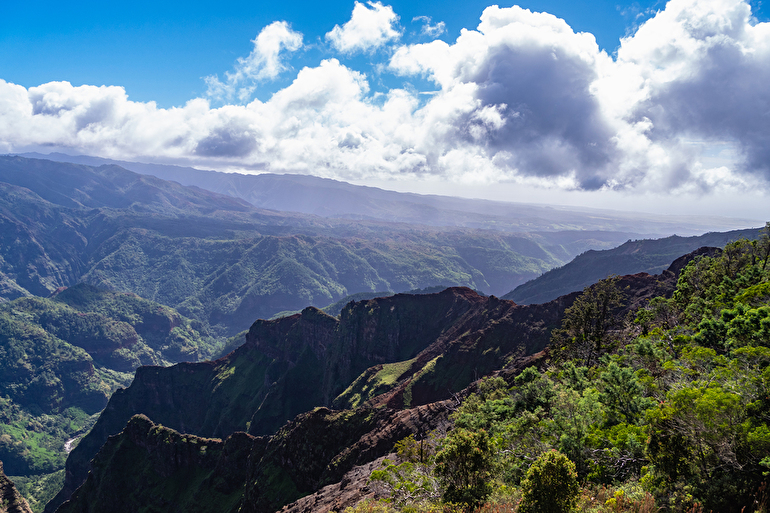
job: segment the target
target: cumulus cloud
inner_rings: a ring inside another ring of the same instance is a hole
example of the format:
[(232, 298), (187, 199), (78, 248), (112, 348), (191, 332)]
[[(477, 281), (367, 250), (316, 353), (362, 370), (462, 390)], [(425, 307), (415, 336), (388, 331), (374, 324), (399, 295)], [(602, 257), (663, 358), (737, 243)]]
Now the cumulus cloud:
[(633, 100), (633, 106), (625, 115), (630, 122), (650, 122), (644, 134), (651, 143), (682, 153), (690, 140), (704, 140), (716, 145), (726, 141), (736, 148), (740, 157), (735, 170), (770, 182), (770, 87), (770, 23), (752, 24), (750, 5), (739, 0), (713, 0), (694, 2), (674, 0), (659, 14), (645, 23), (632, 38), (625, 39), (618, 53), (618, 63), (608, 79), (625, 83), (627, 94), (620, 101)]
[[(451, 126), (443, 143), (446, 147), (471, 146), (491, 160), (504, 173), (552, 178), (561, 175), (570, 175), (578, 187), (591, 189), (601, 187), (612, 174), (613, 130), (601, 112), (600, 100), (591, 92), (591, 85), (597, 78), (600, 61), (610, 59), (599, 51), (594, 38), (587, 34), (575, 34), (565, 22), (549, 14), (531, 12), (516, 6), (505, 10), (495, 6), (485, 9), (477, 31), (464, 31), (453, 45), (438, 41), (399, 49), (391, 61), (391, 69), (403, 74), (424, 74), (441, 86), (441, 97), (464, 96), (465, 111), (458, 111), (447, 124)], [(484, 122), (495, 112), (496, 123)], [(437, 96), (432, 102), (442, 101)]]
[(369, 7), (356, 1), (351, 19), (342, 26), (336, 25), (331, 31), (326, 34), (326, 38), (336, 50), (348, 54), (367, 51), (378, 48), (388, 42), (400, 37), (400, 33), (397, 29), (398, 17), (390, 6), (386, 6), (379, 2), (366, 2)]
[(302, 48), (303, 40), (302, 34), (291, 30), (288, 23), (281, 21), (277, 21), (264, 28), (252, 42), (254, 46), (251, 52), (247, 57), (238, 58), (234, 72), (227, 72), (224, 82), (219, 80), (218, 76), (214, 75), (204, 78), (208, 87), (207, 94), (210, 98), (222, 100), (232, 100), (235, 96), (241, 101), (246, 101), (251, 97), (256, 87), (255, 83), (260, 81), (274, 79), (282, 72), (288, 70), (282, 59), (283, 54), (294, 52)]
[[(576, 33), (561, 19), (515, 7), (507, 9), (486, 8), (476, 31), (465, 30), (453, 45), (439, 41), (400, 48), (390, 61), (391, 70), (404, 75), (423, 74), (442, 88), (434, 103), (442, 96), (465, 94), (465, 106), (477, 102), (470, 111), (457, 114), (446, 137), (450, 143), (461, 144), (476, 139), (502, 175), (508, 170), (520, 179), (538, 178), (584, 189), (610, 188), (687, 189), (697, 184), (702, 190), (770, 180), (768, 171), (770, 134), (765, 128), (770, 114), (770, 91), (766, 86), (769, 71), (770, 24), (752, 24), (749, 5), (739, 0), (672, 0), (665, 9), (642, 25), (634, 35), (623, 40), (615, 61), (599, 50), (592, 35)], [(731, 168), (732, 178), (726, 178), (723, 166), (708, 169), (708, 160), (691, 141), (734, 145), (741, 157)], [(473, 120), (479, 110), (504, 105), (503, 124), (479, 139)], [(719, 178), (704, 180), (705, 175)]]
[[(770, 189), (770, 24), (752, 22), (749, 4), (739, 0), (674, 0), (622, 42), (614, 59), (599, 49), (592, 35), (573, 31), (562, 19), (518, 8), (487, 7), (476, 29), (463, 31), (453, 43), (434, 41), (397, 48), (383, 69), (404, 77), (423, 77), (436, 85), (429, 97), (412, 88), (372, 93), (367, 76), (331, 58), (298, 71), (294, 81), (267, 100), (213, 108), (207, 99), (195, 99), (180, 108), (160, 109), (153, 103), (131, 102), (121, 87), (74, 86), (63, 81), (27, 88), (0, 80), (0, 139), (3, 151), (48, 148), (120, 158), (152, 158), (211, 166), (306, 172), (348, 180), (418, 178), (468, 183), (511, 183), (565, 189), (705, 192), (715, 190)], [(235, 91), (285, 70), (281, 55), (301, 46), (301, 36), (278, 23), (260, 32), (251, 55), (241, 60), (221, 87)], [(397, 17), (389, 6), (356, 4), (351, 21), (331, 32), (329, 38), (341, 52), (365, 51), (399, 37), (394, 28)]]

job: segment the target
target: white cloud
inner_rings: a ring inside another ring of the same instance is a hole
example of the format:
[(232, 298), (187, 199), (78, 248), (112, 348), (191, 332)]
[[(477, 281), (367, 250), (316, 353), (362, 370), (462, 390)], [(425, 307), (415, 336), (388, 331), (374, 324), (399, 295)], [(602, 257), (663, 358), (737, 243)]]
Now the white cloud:
[[(601, 112), (600, 101), (591, 93), (591, 85), (597, 78), (600, 61), (609, 61), (609, 57), (599, 51), (594, 38), (587, 34), (575, 34), (565, 22), (549, 14), (536, 13), (517, 7), (503, 9), (493, 6), (484, 11), (477, 31), (464, 30), (453, 46), (440, 41), (398, 49), (391, 61), (391, 69), (404, 74), (423, 73), (438, 84), (442, 91), (431, 103), (462, 95), (468, 109), (458, 113), (448, 123), (451, 127), (441, 144), (445, 149), (464, 147), (492, 161), (501, 178), (511, 174), (549, 178), (563, 175), (576, 176), (579, 187), (600, 188), (612, 174), (610, 154), (614, 152), (613, 131)], [(492, 128), (480, 121), (493, 113), (500, 118)]]
[(608, 77), (610, 82), (622, 83), (625, 94), (617, 96), (617, 102), (629, 103), (632, 107), (623, 111), (626, 120), (633, 122), (646, 119), (650, 125), (643, 134), (651, 143), (680, 154), (693, 152), (692, 139), (718, 145), (726, 141), (738, 147), (739, 158), (732, 168), (747, 177), (755, 177), (770, 183), (770, 94), (770, 23), (752, 24), (749, 4), (738, 0), (710, 0), (694, 1), (672, 0), (662, 12), (642, 25), (634, 37), (624, 40), (618, 52), (617, 64)]
[(367, 2), (369, 7), (356, 1), (350, 20), (341, 27), (337, 25), (325, 35), (334, 48), (343, 53), (365, 52), (379, 47), (390, 41), (400, 37), (400, 33), (397, 29), (398, 17), (390, 6), (386, 6), (379, 2)]
[[(460, 87), (478, 104), (475, 110), (506, 104), (505, 127), (479, 138), (479, 130), (467, 122), (478, 115), (458, 116), (453, 124), (457, 129), (446, 142), (462, 145), (465, 136), (485, 142), (487, 155), (498, 167), (501, 177), (512, 170), (521, 181), (539, 177), (545, 183), (556, 177), (571, 177), (577, 187), (586, 189), (609, 188), (635, 188), (649, 190), (684, 190), (696, 184), (704, 190), (770, 182), (770, 133), (766, 128), (770, 111), (770, 91), (765, 85), (770, 77), (770, 24), (751, 24), (749, 5), (739, 0), (672, 0), (664, 10), (642, 25), (636, 34), (622, 41), (616, 62), (599, 50), (591, 34), (576, 34), (563, 20), (515, 7), (506, 10), (493, 6), (484, 11), (477, 31), (465, 30), (452, 46), (441, 41), (399, 48), (390, 61), (391, 70), (404, 75), (423, 74), (442, 88), (435, 101)], [(724, 162), (707, 174), (717, 179), (702, 180), (709, 163), (708, 145), (726, 143), (739, 148), (740, 160), (723, 169)], [(707, 142), (699, 148), (689, 143), (694, 139)], [(728, 179), (723, 171), (727, 168), (734, 176)]]
[(445, 32), (446, 28), (445, 23), (442, 21), (432, 24), (432, 18), (428, 16), (415, 16), (412, 21), (420, 21), (424, 24), (421, 30), (421, 35), (423, 35), (431, 38), (435, 38), (439, 36)]
[[(213, 108), (206, 99), (194, 99), (181, 108), (160, 109), (153, 103), (131, 102), (122, 87), (73, 86), (63, 81), (27, 88), (0, 80), (0, 139), (3, 152), (45, 148), (129, 159), (138, 157), (228, 169), (243, 168), (305, 172), (348, 180), (425, 179), (471, 184), (500, 182), (557, 189), (667, 191), (701, 194), (712, 191), (770, 190), (770, 87), (770, 24), (752, 23), (748, 4), (737, 0), (672, 0), (662, 12), (645, 22), (634, 35), (623, 40), (614, 60), (599, 49), (592, 35), (574, 32), (562, 19), (517, 8), (487, 7), (476, 30), (466, 30), (451, 44), (439, 40), (398, 48), (385, 68), (404, 76), (422, 75), (435, 83), (438, 92), (428, 97), (412, 89), (392, 89), (382, 97), (372, 93), (366, 76), (332, 58), (300, 70), (291, 85), (275, 93), (269, 100)], [(221, 85), (236, 92), (283, 70), (282, 52), (301, 47), (301, 36), (276, 23), (263, 30), (255, 41), (255, 49)], [(389, 6), (356, 4), (352, 20), (336, 32), (350, 34), (359, 32), (356, 9), (383, 14), (391, 31), (396, 18)], [(364, 50), (398, 35), (366, 41), (351, 36), (342, 48)]]
[(235, 96), (242, 102), (247, 101), (252, 95), (256, 87), (255, 83), (260, 81), (274, 79), (282, 72), (288, 69), (282, 61), (282, 54), (289, 52), (294, 52), (302, 48), (303, 37), (301, 33), (293, 31), (285, 21), (277, 21), (264, 28), (252, 42), (254, 46), (250, 54), (244, 58), (239, 58), (233, 72), (227, 72), (225, 82), (220, 81), (216, 74), (205, 78), (208, 87), (207, 96), (220, 100), (232, 100)]

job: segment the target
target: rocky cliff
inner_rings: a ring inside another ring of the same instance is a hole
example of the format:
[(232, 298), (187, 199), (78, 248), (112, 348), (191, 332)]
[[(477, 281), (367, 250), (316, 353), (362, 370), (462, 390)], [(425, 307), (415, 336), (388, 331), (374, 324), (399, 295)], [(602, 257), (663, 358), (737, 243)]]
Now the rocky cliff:
[(450, 397), (480, 376), (501, 367), (514, 355), (536, 353), (547, 344), (549, 329), (556, 324), (569, 299), (543, 306), (519, 307), (512, 302), (483, 297), (469, 289), (453, 288), (434, 295), (400, 295), (348, 304), (338, 320), (312, 307), (294, 316), (271, 321), (255, 321), (242, 347), (218, 361), (180, 364), (169, 368), (141, 367), (130, 388), (116, 392), (89, 435), (84, 438), (68, 457), (65, 487), (53, 506), (67, 498), (87, 476), (90, 460), (110, 435), (120, 432), (132, 415), (143, 414), (164, 426), (205, 437), (225, 437), (240, 429), (254, 435), (271, 434), (293, 416), (318, 406), (355, 407), (372, 397), (373, 391), (344, 393), (362, 373), (371, 373), (371, 367), (398, 363), (406, 370), (377, 388), (378, 394), (402, 386), (386, 403), (395, 408), (425, 404)]
[(361, 408), (353, 411), (334, 411), (321, 407), (297, 417), (271, 437), (255, 437), (238, 431), (223, 440), (187, 435), (151, 422), (145, 415), (134, 416), (119, 434), (110, 437), (93, 460), (93, 467), (84, 484), (56, 511), (63, 513), (161, 511), (165, 513), (214, 512), (270, 513), (325, 486), (338, 482), (357, 465), (362, 465), (388, 453), (397, 441), (411, 434), (422, 436), (433, 430), (446, 426), (449, 409), (448, 401), (405, 410)]

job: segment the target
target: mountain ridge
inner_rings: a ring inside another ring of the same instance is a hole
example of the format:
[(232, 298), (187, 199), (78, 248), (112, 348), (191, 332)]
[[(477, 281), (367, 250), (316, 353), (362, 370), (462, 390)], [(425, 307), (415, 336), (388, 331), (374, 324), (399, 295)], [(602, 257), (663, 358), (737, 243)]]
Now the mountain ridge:
[[(87, 477), (89, 461), (111, 434), (118, 433), (133, 414), (144, 414), (165, 426), (201, 436), (222, 436), (237, 430), (247, 430), (251, 435), (268, 434), (298, 413), (317, 407), (405, 409), (444, 400), (467, 387), (480, 376), (508, 367), (520, 368), (526, 358), (544, 349), (562, 315), (579, 294), (570, 294), (544, 305), (520, 305), (493, 297), (483, 297), (466, 288), (451, 288), (435, 294), (410, 296), (406, 294), (348, 303), (338, 320), (310, 306), (298, 314), (270, 321), (258, 320), (251, 326), (245, 344), (220, 361), (178, 365), (169, 368), (141, 367), (129, 389), (116, 392), (92, 430), (68, 457), (65, 487), (45, 510), (52, 513)], [(677, 260), (671, 269), (656, 277), (643, 273), (622, 278), (621, 285), (631, 287), (629, 307), (655, 295), (672, 293), (681, 264)], [(381, 385), (383, 371), (391, 376), (386, 386), (370, 386), (373, 380)], [(255, 391), (257, 383), (273, 383), (268, 391)], [(180, 389), (172, 385), (181, 379), (188, 384)], [(399, 371), (393, 375), (393, 364), (399, 364)], [(230, 427), (220, 422), (227, 416)], [(413, 344), (422, 340), (422, 350)], [(248, 393), (239, 383), (248, 384)]]
[(725, 232), (711, 232), (699, 236), (683, 237), (675, 235), (660, 239), (629, 240), (616, 248), (604, 250), (589, 250), (577, 256), (565, 265), (549, 270), (542, 275), (519, 286), (501, 297), (523, 304), (542, 303), (571, 292), (578, 291), (610, 275), (623, 275), (644, 272), (655, 274), (668, 267), (672, 260), (678, 256), (695, 250), (704, 246), (715, 246), (722, 247), (731, 242), (743, 238), (754, 240), (760, 237), (761, 228), (736, 230)]
[(72, 156), (59, 153), (48, 154), (27, 153), (22, 156), (93, 165), (116, 164), (134, 171), (236, 197), (262, 208), (360, 220), (374, 219), (431, 225), (490, 229), (508, 232), (575, 229), (595, 229), (637, 232), (641, 219), (650, 231), (646, 236), (669, 235), (678, 230), (690, 235), (716, 229), (732, 229), (758, 221), (726, 219), (715, 217), (705, 222), (702, 216), (666, 216), (576, 207), (562, 207), (534, 204), (512, 203), (390, 191), (368, 186), (360, 186), (334, 180), (306, 175), (282, 175), (270, 174), (250, 175), (202, 170), (180, 166), (119, 161), (87, 156)]

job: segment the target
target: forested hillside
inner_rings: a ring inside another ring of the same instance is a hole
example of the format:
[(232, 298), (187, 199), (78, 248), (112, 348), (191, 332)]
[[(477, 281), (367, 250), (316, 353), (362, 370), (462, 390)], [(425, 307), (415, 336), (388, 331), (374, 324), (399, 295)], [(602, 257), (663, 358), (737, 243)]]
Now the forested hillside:
[(510, 382), (497, 378), (486, 379), (453, 416), (454, 426), (444, 438), (430, 439), (426, 458), (416, 453), (413, 439), (399, 445), (399, 458), (372, 476), (390, 491), (390, 507), (426, 509), (433, 500), (452, 501), (474, 506), (488, 502), (518, 505), (518, 511), (561, 511), (569, 506), (591, 511), (766, 511), (770, 501), (765, 483), (770, 460), (770, 424), (768, 398), (770, 388), (770, 243), (766, 233), (759, 242), (737, 241), (716, 256), (695, 258), (681, 273), (673, 297), (656, 297), (627, 316), (617, 316), (628, 295), (616, 278), (610, 278), (586, 290), (565, 313), (560, 329), (553, 332), (552, 344), (541, 365), (527, 368)]
[(350, 294), (380, 291), (400, 292), (432, 286), (465, 286), (498, 295), (587, 249), (613, 246), (629, 234), (597, 231), (518, 234), (481, 230), (436, 228), (368, 221), (332, 220), (319, 217), (259, 209), (235, 198), (131, 172), (116, 166), (93, 167), (17, 157), (0, 157), (0, 298), (11, 299), (29, 295), (47, 297), (59, 287), (85, 282), (99, 287), (133, 293), (171, 307), (209, 327), (216, 336), (229, 336), (245, 330), (256, 318), (268, 318), (281, 311), (301, 309), (309, 305), (324, 307)]
[[(0, 458), (6, 471), (26, 493), (37, 510), (44, 505), (34, 502), (40, 492), (33, 492), (24, 485), (40, 487), (50, 480), (53, 487), (62, 485), (64, 462), (74, 443), (89, 430), (114, 391), (131, 383), (135, 369), (142, 365), (168, 365), (182, 361), (196, 361), (214, 356), (219, 348), (211, 336), (194, 328), (195, 322), (181, 316), (175, 310), (129, 294), (104, 291), (82, 284), (62, 291), (52, 298), (25, 297), (0, 304), (0, 445)], [(46, 501), (51, 497), (50, 490), (42, 495)]]

